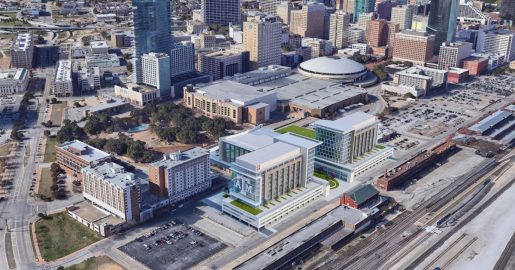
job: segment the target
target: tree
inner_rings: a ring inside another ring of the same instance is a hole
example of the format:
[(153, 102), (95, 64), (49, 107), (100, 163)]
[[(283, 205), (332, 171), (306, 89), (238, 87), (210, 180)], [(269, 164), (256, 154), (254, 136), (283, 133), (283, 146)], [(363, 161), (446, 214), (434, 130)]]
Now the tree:
[(48, 130), (45, 130), (44, 132), (44, 136), (49, 137), (51, 134), (52, 133)]
[(55, 104), (59, 102), (58, 101), (57, 98), (53, 97), (54, 98), (51, 98), (50, 102), (51, 104)]
[(23, 138), (23, 134), (16, 128), (13, 128), (11, 132), (10, 137), (12, 140), (17, 141), (21, 140)]

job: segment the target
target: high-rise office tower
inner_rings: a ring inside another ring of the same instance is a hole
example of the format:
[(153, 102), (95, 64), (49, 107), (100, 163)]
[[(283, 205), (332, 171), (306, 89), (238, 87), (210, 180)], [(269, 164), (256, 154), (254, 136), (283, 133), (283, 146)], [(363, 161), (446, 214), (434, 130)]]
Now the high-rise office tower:
[(133, 0), (134, 14), (134, 33), (135, 59), (134, 64), (135, 76), (134, 81), (137, 83), (142, 83), (143, 79), (141, 59), (142, 55), (152, 52), (170, 54), (173, 42), (171, 32), (171, 21), (170, 17), (171, 11), (171, 2), (167, 0)]
[(501, 15), (503, 18), (507, 18), (512, 20), (515, 19), (515, 1), (511, 0), (502, 0), (501, 5), (501, 10), (500, 8), (501, 14)]
[(375, 14), (372, 12), (370, 13), (364, 13), (360, 14), (358, 19), (357, 24), (358, 26), (364, 29), (366, 29), (368, 22), (375, 18)]
[(395, 34), (399, 32), (400, 30), (399, 24), (390, 22), (387, 22), (386, 28), (387, 36), (387, 40), (386, 44), (388, 47), (388, 56), (389, 58), (393, 56), (393, 50), (395, 42)]
[(292, 3), (288, 1), (284, 1), (280, 3), (279, 3), (276, 8), (276, 13), (277, 17), (281, 20), (283, 24), (289, 24), (291, 12), (293, 7)]
[(281, 0), (260, 0), (259, 3), (259, 4), (261, 11), (271, 15), (276, 15), (277, 13), (277, 7), (281, 2)]
[(393, 49), (393, 61), (408, 61), (413, 63), (423, 65), (432, 58), (433, 53), (435, 45), (435, 36), (426, 32), (422, 32), (410, 30), (405, 30), (395, 34), (395, 45)]
[(396, 3), (391, 1), (392, 0), (382, 0), (381, 2), (377, 3), (376, 4), (376, 9), (378, 16), (379, 19), (384, 19), (388, 21), (391, 20), (392, 8), (396, 6), (397, 5)]
[(329, 39), (337, 49), (344, 48), (348, 46), (348, 38), (349, 34), (348, 31), (350, 23), (351, 16), (347, 13), (342, 10), (338, 10), (330, 16), (330, 20)]
[(221, 51), (205, 54), (199, 55), (199, 71), (203, 73), (211, 75), (213, 78), (213, 80), (219, 80), (227, 76), (232, 76), (238, 73), (243, 73), (248, 72), (249, 56), (249, 52), (245, 51), (241, 52), (233, 52), (229, 50), (227, 51)]
[(183, 41), (183, 42), (175, 44), (171, 51), (170, 57), (171, 65), (171, 74), (172, 78), (183, 74), (190, 73), (195, 71), (195, 51), (194, 44), (187, 41)]
[(253, 69), (260, 67), (271, 65), (279, 65), (281, 61), (281, 42), (282, 24), (276, 21), (270, 20), (257, 16), (248, 18), (247, 21), (243, 23), (243, 36), (244, 34), (243, 47), (249, 52), (250, 68)]
[(342, 10), (347, 13), (352, 14), (354, 13), (355, 5), (355, 1), (357, 0), (336, 0), (336, 1), (335, 5), (337, 10)]
[(377, 20), (372, 20), (368, 22), (366, 29), (366, 40), (368, 45), (372, 47), (378, 47), (385, 46), (387, 41), (387, 34), (388, 34), (386, 26), (387, 26), (387, 22), (384, 20), (381, 19)]
[(455, 43), (445, 43), (441, 45), (439, 55), (438, 68), (446, 70), (452, 67), (460, 67), (462, 60), (470, 56), (473, 52), (471, 43), (463, 42), (457, 42)]
[(353, 20), (354, 22), (358, 20), (359, 16), (364, 13), (369, 13), (374, 12), (376, 0), (355, 0), (354, 10), (354, 14)]
[(240, 0), (201, 0), (201, 13), (202, 21), (207, 24), (214, 24), (227, 25), (230, 23), (239, 24), (241, 20)]
[(411, 29), (414, 13), (415, 15), (416, 6), (410, 5), (406, 5), (408, 6), (393, 7), (392, 10), (391, 18), (391, 22), (399, 24), (400, 29), (403, 30)]
[(160, 53), (151, 53), (141, 56), (143, 78), (142, 83), (152, 86), (160, 90), (160, 96), (169, 96), (171, 90), (170, 57), (168, 54)]
[(445, 42), (453, 42), (455, 38), (457, 23), (458, 10), (459, 0), (432, 0), (431, 3), (428, 22), (427, 31), (431, 34), (435, 34), (435, 42), (434, 53), (438, 55), (440, 45)]
[(34, 47), (31, 33), (21, 33), (17, 35), (16, 39), (13, 44), (10, 51), (11, 57), (11, 67), (31, 69), (33, 65), (33, 61)]
[(306, 4), (302, 5), (302, 9), (294, 10), (291, 11), (290, 24), (290, 32), (296, 34), (300, 35), (304, 37), (323, 38), (324, 28), (324, 24), (325, 8), (324, 4), (311, 2)]

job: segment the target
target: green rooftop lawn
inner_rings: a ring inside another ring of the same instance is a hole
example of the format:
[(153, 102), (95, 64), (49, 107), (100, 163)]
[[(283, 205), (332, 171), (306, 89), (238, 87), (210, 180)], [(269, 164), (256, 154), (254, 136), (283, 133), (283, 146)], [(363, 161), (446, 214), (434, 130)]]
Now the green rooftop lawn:
[(275, 131), (282, 134), (289, 132), (306, 137), (313, 139), (317, 138), (316, 137), (316, 135), (315, 131), (305, 128), (293, 125), (288, 126), (277, 130)]
[(383, 145), (377, 144), (375, 147), (381, 150), (385, 148), (385, 146)]
[(323, 179), (329, 182), (329, 185), (330, 189), (335, 189), (339, 187), (339, 181), (330, 176), (322, 172), (316, 171), (314, 173), (314, 176), (319, 177), (317, 178)]
[(244, 203), (238, 200), (234, 200), (230, 203), (233, 205), (253, 215), (257, 215), (261, 213), (262, 211), (261, 209), (255, 208)]

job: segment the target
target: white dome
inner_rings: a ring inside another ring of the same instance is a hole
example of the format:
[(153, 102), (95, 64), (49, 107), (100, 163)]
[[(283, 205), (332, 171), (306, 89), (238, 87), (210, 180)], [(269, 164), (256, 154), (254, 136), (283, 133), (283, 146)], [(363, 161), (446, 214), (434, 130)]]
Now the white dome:
[(354, 74), (359, 75), (362, 73), (367, 71), (365, 66), (357, 62), (350, 59), (338, 56), (329, 56), (327, 57), (320, 57), (309, 60), (301, 63), (299, 69), (305, 72), (310, 73), (333, 76), (352, 75)]

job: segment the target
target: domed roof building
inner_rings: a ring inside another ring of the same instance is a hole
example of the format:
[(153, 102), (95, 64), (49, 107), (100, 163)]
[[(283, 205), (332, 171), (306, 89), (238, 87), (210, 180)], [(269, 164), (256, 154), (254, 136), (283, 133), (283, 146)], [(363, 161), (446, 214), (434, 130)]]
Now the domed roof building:
[(329, 80), (338, 80), (348, 82), (358, 82), (365, 79), (368, 72), (367, 68), (363, 65), (357, 62), (347, 58), (335, 55), (336, 56), (328, 56), (315, 58), (301, 63), (298, 68), (299, 73), (305, 76), (318, 79)]

